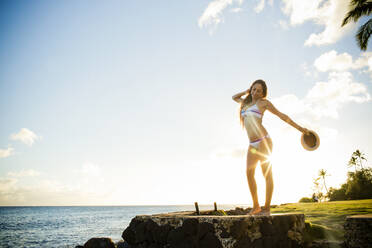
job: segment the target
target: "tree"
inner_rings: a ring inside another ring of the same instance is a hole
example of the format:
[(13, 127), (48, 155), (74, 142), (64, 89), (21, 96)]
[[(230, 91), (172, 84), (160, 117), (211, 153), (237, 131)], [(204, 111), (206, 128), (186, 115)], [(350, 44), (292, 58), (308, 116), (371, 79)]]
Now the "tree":
[(339, 201), (346, 200), (346, 190), (347, 184), (343, 184), (340, 189), (336, 189), (331, 187), (327, 196), (329, 199), (329, 201)]
[(343, 200), (348, 200), (367, 199), (372, 198), (372, 168), (369, 167), (365, 168), (363, 166), (363, 161), (367, 161), (364, 154), (357, 149), (356, 151), (352, 153), (349, 163), (348, 162), (349, 167), (354, 166), (355, 168), (355, 172), (348, 172), (347, 177), (347, 181), (343, 184), (342, 184), (340, 189), (329, 188), (330, 189), (327, 195), (330, 201)]
[(363, 160), (367, 161), (366, 160), (364, 153), (360, 152), (358, 148), (356, 151), (352, 153), (352, 157), (350, 159), (348, 163), (349, 168), (350, 167), (354, 166), (355, 170), (355, 174), (356, 173), (359, 166), (362, 170), (363, 168)]
[(329, 192), (327, 195), (330, 201), (347, 200), (372, 199), (372, 168), (365, 168), (367, 169), (362, 169), (355, 172), (348, 172), (348, 178), (346, 182), (338, 189), (330, 188)]
[(353, 172), (349, 172), (348, 175), (348, 179), (346, 183), (345, 191), (346, 199), (350, 200), (363, 199), (368, 199), (372, 197), (372, 169), (370, 168), (366, 168), (368, 169), (363, 169), (359, 170), (355, 173)]
[(363, 160), (367, 161), (365, 160), (367, 159), (363, 156), (366, 156), (357, 149), (355, 152), (353, 152), (352, 156), (356, 158), (358, 164), (361, 168), (362, 170), (363, 168)]
[[(346, 15), (342, 23), (342, 27), (351, 21), (357, 22), (361, 16), (368, 16), (371, 14), (372, 10), (372, 2), (369, 0), (351, 0), (350, 5), (350, 10)], [(371, 17), (368, 21), (359, 28), (356, 35), (356, 39), (359, 47), (361, 50), (366, 51), (368, 45), (368, 41), (370, 36), (372, 32), (372, 19)]]
[(319, 170), (319, 174), (318, 172), (319, 177), (323, 179), (323, 185), (326, 190), (326, 191), (328, 195), (328, 190), (326, 186), (325, 177), (328, 176), (326, 170), (323, 169)]
[(349, 161), (348, 163), (348, 167), (350, 167), (354, 166), (355, 168), (355, 173), (357, 171), (357, 167), (356, 169), (357, 163), (356, 158), (353, 156), (352, 156)]
[(303, 197), (298, 201), (301, 203), (306, 203), (315, 202), (315, 200), (316, 199), (307, 197)]
[(324, 197), (323, 193), (322, 192), (322, 187), (319, 181), (320, 181), (321, 177), (318, 177), (313, 179), (313, 188), (314, 192), (312, 196), (312, 199), (313, 197), (314, 201), (318, 201), (321, 202)]

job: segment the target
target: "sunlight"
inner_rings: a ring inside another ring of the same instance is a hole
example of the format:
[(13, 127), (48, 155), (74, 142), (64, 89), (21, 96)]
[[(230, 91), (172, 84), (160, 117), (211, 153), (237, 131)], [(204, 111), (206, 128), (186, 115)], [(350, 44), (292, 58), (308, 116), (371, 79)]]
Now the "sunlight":
[[(258, 151), (256, 148), (253, 147), (249, 150), (254, 154), (256, 154), (260, 156), (265, 158), (266, 159), (262, 162), (265, 163), (270, 163), (271, 161), (271, 154), (269, 155), (266, 154)], [(269, 150), (269, 147), (266, 147), (266, 150)], [(264, 144), (266, 145), (265, 142)]]

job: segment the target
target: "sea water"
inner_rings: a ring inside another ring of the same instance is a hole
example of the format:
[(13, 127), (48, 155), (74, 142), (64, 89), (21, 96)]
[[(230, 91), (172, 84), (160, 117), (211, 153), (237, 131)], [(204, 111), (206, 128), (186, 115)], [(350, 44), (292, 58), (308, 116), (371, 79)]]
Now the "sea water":
[[(29, 248), (38, 247), (70, 247), (74, 248), (77, 245), (82, 245), (89, 239), (93, 237), (109, 237), (115, 242), (122, 240), (121, 236), (123, 231), (129, 224), (132, 218), (137, 215), (162, 213), (180, 211), (191, 211), (195, 210), (193, 205), (174, 206), (99, 206), (47, 207), (0, 207), (0, 247), (25, 247)], [(218, 207), (222, 209), (233, 209), (237, 205), (224, 205)], [(199, 210), (208, 209), (213, 209), (213, 206), (203, 205)]]

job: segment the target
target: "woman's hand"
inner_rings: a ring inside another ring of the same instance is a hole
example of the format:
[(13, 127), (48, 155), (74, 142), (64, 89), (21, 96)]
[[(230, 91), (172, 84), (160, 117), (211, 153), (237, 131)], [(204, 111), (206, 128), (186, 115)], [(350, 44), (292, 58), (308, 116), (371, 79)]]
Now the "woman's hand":
[(311, 131), (307, 129), (302, 127), (301, 130), (301, 132), (307, 135), (308, 135), (312, 132)]
[(240, 92), (241, 93), (238, 93), (233, 96), (232, 97), (233, 100), (239, 103), (240, 103), (245, 99), (240, 98), (243, 96), (249, 94), (249, 88), (248, 90)]

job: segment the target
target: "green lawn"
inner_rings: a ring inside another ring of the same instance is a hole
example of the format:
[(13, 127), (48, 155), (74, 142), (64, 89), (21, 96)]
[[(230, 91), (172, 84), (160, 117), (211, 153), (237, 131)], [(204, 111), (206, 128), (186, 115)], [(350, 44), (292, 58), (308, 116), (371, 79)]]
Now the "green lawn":
[(324, 230), (326, 238), (339, 240), (343, 235), (344, 232), (343, 227), (346, 217), (351, 215), (368, 214), (372, 214), (372, 198), (367, 200), (361, 200), (339, 201), (328, 202), (318, 203), (297, 203), (283, 204), (271, 209), (271, 213), (301, 213), (305, 214), (305, 218), (306, 222), (310, 222), (311, 226), (314, 231), (320, 229)]

